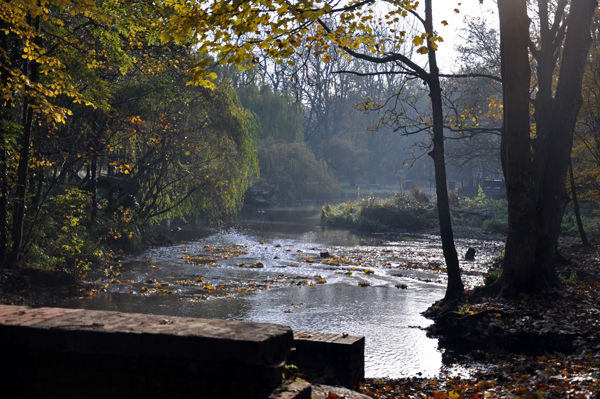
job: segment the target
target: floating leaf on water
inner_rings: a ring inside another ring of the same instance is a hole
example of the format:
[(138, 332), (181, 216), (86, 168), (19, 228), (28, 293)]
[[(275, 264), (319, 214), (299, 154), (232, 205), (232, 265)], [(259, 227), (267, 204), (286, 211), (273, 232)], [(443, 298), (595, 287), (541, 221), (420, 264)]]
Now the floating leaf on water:
[(179, 280), (175, 281), (175, 285), (176, 284), (184, 286), (197, 286), (198, 284), (188, 279), (186, 280)]

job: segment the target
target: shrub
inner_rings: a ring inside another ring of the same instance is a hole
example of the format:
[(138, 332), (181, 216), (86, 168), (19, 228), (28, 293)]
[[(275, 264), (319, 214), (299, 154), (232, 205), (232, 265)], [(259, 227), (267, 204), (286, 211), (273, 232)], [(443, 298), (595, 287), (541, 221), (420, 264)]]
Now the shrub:
[(448, 193), (449, 199), (449, 203), (451, 207), (459, 207), (460, 205), (460, 198), (456, 192), (457, 191), (451, 190)]
[(271, 139), (261, 141), (258, 147), (258, 155), (261, 178), (267, 186), (277, 187), (279, 202), (288, 203), (295, 200), (313, 198), (330, 198), (339, 197), (340, 193), (339, 183), (333, 174), (329, 171), (325, 162), (317, 160), (311, 150), (303, 143), (285, 143), (277, 142)]
[(424, 192), (420, 190), (420, 188), (416, 183), (412, 183), (410, 186), (410, 195), (417, 203), (424, 204), (429, 202), (429, 200), (427, 196)]
[(358, 204), (352, 202), (344, 203), (335, 206), (327, 205), (323, 208), (321, 218), (322, 224), (335, 227), (353, 228), (362, 231), (370, 232), (383, 231), (391, 229), (397, 229), (413, 231), (424, 229), (432, 224), (431, 218), (435, 213), (432, 206), (422, 201), (418, 202), (413, 195), (405, 195), (399, 194), (390, 199), (382, 200), (369, 197)]
[(89, 222), (89, 213), (85, 212), (89, 199), (89, 193), (73, 188), (53, 197), (43, 206), (31, 235), (35, 238), (35, 243), (28, 245), (23, 254), (23, 265), (47, 271), (61, 271), (73, 274), (81, 274), (87, 270), (91, 261), (103, 256), (103, 249), (91, 244), (89, 232), (87, 226)]
[(507, 218), (493, 218), (487, 220), (483, 223), (481, 227), (482, 229), (493, 233), (506, 234), (508, 230), (508, 222)]

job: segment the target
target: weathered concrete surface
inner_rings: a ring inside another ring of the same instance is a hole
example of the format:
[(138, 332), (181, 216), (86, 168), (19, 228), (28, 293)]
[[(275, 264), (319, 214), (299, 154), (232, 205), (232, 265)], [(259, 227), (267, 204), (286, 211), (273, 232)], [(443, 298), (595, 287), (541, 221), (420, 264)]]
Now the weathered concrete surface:
[(312, 386), (307, 382), (294, 382), (284, 381), (269, 397), (269, 399), (311, 399), (312, 395)]
[(364, 337), (301, 331), (292, 332), (289, 327), (274, 324), (254, 323), (97, 311), (0, 305), (0, 397), (15, 398), (115, 398), (149, 396), (161, 398), (245, 398), (296, 399), (311, 398), (310, 384), (281, 384), (284, 362), (318, 373), (332, 382), (351, 387), (364, 378)]
[(214, 398), (267, 398), (281, 382), (284, 362), (292, 347), (293, 335), (290, 327), (272, 324), (226, 321), (97, 311), (0, 305), (0, 385), (9, 398), (42, 397), (46, 398), (83, 397), (138, 397), (149, 394), (153, 397), (186, 398), (191, 397)]
[(350, 388), (354, 387), (358, 382), (364, 379), (364, 355), (365, 339), (361, 336), (352, 336), (345, 334), (324, 333), (305, 331), (294, 331), (294, 349), (288, 357), (288, 364), (294, 364), (302, 370), (308, 370), (316, 373), (330, 383), (338, 384)]
[(333, 386), (318, 384), (311, 384), (312, 392), (312, 399), (327, 399), (331, 397), (331, 393), (338, 395), (339, 398), (352, 399), (372, 399), (368, 396), (353, 390), (346, 388), (338, 386)]

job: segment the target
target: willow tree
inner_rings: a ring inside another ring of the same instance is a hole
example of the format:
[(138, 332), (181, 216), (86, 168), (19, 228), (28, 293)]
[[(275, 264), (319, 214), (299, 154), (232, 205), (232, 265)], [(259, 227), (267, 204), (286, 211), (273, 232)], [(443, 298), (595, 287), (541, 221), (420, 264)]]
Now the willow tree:
[[(548, 0), (537, 0), (537, 11), (539, 18), (539, 36), (537, 40), (530, 38), (530, 22), (526, 0), (498, 0), (500, 22), (504, 113), (501, 156), (507, 188), (508, 208), (508, 230), (503, 274), (497, 286), (503, 296), (511, 296), (521, 292), (535, 292), (559, 285), (554, 265), (560, 225), (569, 197), (566, 191), (566, 178), (569, 165), (575, 125), (582, 102), (582, 81), (591, 40), (590, 27), (598, 2), (594, 0), (558, 0), (551, 14)], [(532, 79), (530, 55), (534, 57), (537, 72), (536, 95), (533, 101), (535, 126), (530, 123), (530, 90)]]
[[(442, 245), (448, 271), (448, 282), (446, 298), (454, 297), (464, 289), (460, 276), (460, 267), (452, 233), (444, 157), (443, 112), (439, 69), (437, 65), (436, 51), (441, 40), (434, 29), (432, 0), (425, 0), (424, 16), (419, 15), (417, 8), (418, 2), (410, 0), (380, 2), (373, 0), (353, 0), (340, 7), (338, 1), (302, 0), (294, 3), (284, 0), (267, 1), (259, 0), (226, 2), (216, 1), (201, 4), (177, 0), (168, 0), (167, 4), (172, 5), (175, 16), (170, 18), (162, 40), (176, 42), (195, 38), (200, 53), (215, 55), (218, 63), (234, 63), (242, 70), (254, 67), (255, 51), (261, 51), (279, 63), (295, 64), (290, 58), (294, 54), (311, 52), (321, 57), (322, 62), (329, 62), (331, 57), (327, 50), (333, 47), (343, 55), (377, 63), (400, 63), (407, 74), (422, 80), (429, 87), (432, 113), (432, 123), (431, 127), (433, 147), (430, 153), (435, 165), (436, 188)], [(200, 61), (191, 71), (197, 84), (212, 87), (217, 76), (209, 71), (210, 60), (206, 59)], [(420, 27), (412, 32), (392, 28), (384, 35), (380, 35), (375, 26), (380, 23), (391, 27), (408, 18), (412, 18), (420, 23)], [(422, 67), (412, 58), (420, 55), (426, 56), (428, 67)], [(415, 50), (409, 57), (403, 53), (405, 43), (412, 44)], [(376, 8), (379, 4), (387, 11), (380, 17), (376, 16)]]
[[(0, 265), (17, 266), (24, 253), (52, 253), (55, 248), (75, 247), (73, 243), (54, 245), (65, 237), (62, 227), (55, 229), (56, 242), (48, 246), (40, 237), (49, 235), (43, 217), (53, 218), (52, 205), (57, 198), (91, 199), (84, 215), (92, 217), (85, 227), (93, 227), (95, 215), (110, 209), (97, 201), (99, 186), (120, 177), (122, 193), (127, 188), (132, 197), (128, 203), (119, 201), (117, 208), (145, 219), (204, 210), (219, 220), (240, 208), (249, 177), (256, 171), (255, 125), (240, 105), (233, 89), (225, 85), (213, 91), (186, 86), (187, 64), (191, 50), (188, 42), (175, 46), (162, 46), (159, 40), (165, 17), (170, 14), (162, 2), (140, 4), (119, 0), (23, 0), (2, 2), (0, 9), (0, 157)], [(73, 235), (77, 241), (73, 256), (89, 241)], [(133, 96), (126, 97), (127, 90), (144, 87)], [(159, 115), (162, 110), (169, 125), (162, 126)], [(154, 100), (141, 110), (132, 105)], [(65, 206), (76, 209), (78, 222), (82, 206)], [(77, 193), (63, 195), (77, 184)], [(180, 89), (177, 93), (168, 91), (175, 85)], [(59, 256), (53, 264), (64, 263)], [(160, 83), (170, 86), (161, 91)], [(182, 73), (176, 65), (186, 66)], [(170, 52), (175, 47), (179, 53)]]

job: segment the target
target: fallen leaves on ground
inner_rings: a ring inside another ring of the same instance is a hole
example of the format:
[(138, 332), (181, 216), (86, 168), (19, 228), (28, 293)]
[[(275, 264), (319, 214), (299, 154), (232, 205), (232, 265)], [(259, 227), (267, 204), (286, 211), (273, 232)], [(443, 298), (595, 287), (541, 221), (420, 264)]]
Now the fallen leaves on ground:
[(447, 361), (457, 362), (463, 369), (470, 370), (468, 378), (453, 374), (447, 370), (434, 378), (368, 379), (357, 387), (357, 391), (374, 398), (559, 398), (600, 398), (600, 247), (588, 248), (575, 245), (565, 248), (571, 258), (571, 263), (558, 269), (566, 285), (561, 289), (537, 295), (523, 295), (513, 300), (482, 296), (471, 291), (466, 292), (459, 302), (445, 308), (440, 304), (431, 309), (435, 323), (429, 332), (440, 338), (440, 344), (446, 351), (443, 357)]

